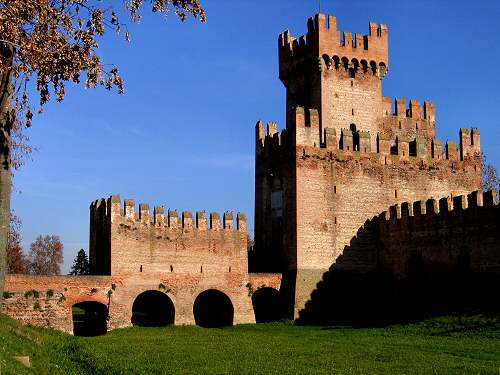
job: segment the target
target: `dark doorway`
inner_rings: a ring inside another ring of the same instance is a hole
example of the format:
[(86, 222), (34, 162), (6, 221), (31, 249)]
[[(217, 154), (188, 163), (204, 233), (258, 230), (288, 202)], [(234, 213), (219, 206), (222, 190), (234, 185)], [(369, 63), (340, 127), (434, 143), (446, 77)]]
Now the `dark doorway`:
[(173, 303), (167, 295), (161, 292), (152, 290), (141, 293), (135, 300), (132, 309), (132, 323), (134, 326), (159, 327), (174, 324), (175, 318), (175, 308)]
[(93, 301), (86, 301), (84, 302), (78, 303), (72, 306), (73, 332), (75, 336), (93, 336), (102, 335), (107, 332), (107, 319), (108, 313), (107, 306), (101, 303)]
[(230, 298), (222, 292), (214, 289), (210, 289), (199, 294), (194, 303), (193, 310), (196, 324), (205, 328), (213, 328), (233, 325), (234, 309)]
[(358, 132), (355, 124), (351, 124), (350, 127), (351, 132), (352, 130), (353, 144), (353, 151), (359, 151), (360, 147), (359, 132)]
[(252, 303), (255, 315), (256, 323), (262, 323), (278, 321), (282, 319), (283, 315), (282, 302), (280, 292), (273, 288), (268, 287), (264, 287), (257, 290), (253, 293), (252, 298)]

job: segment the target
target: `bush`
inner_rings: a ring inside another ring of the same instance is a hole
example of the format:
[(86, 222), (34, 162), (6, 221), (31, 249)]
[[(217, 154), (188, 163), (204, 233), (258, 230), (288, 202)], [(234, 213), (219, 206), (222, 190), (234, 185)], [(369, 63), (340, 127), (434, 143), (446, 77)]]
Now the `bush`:
[(14, 294), (14, 293), (6, 291), (3, 292), (3, 297), (4, 299), (8, 299), (12, 297)]
[(33, 297), (35, 298), (39, 298), (40, 294), (39, 291), (32, 289), (27, 291), (26, 291), (24, 295), (26, 299), (27, 298)]
[(49, 289), (48, 291), (47, 289), (46, 296), (48, 298), (52, 298), (54, 295), (54, 291), (53, 289)]

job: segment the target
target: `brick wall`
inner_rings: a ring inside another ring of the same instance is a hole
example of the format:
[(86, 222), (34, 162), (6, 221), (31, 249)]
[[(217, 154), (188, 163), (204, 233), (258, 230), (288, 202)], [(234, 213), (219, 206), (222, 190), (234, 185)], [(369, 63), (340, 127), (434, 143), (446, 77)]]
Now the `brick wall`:
[[(296, 282), (289, 290), (294, 294), (296, 311), (302, 307), (324, 272), (333, 264), (365, 221), (394, 203), (464, 194), (481, 188), (481, 155), (479, 130), (460, 129), (460, 143), (436, 140), (436, 107), (427, 100), (422, 107), (418, 100), (392, 99), (382, 95), (382, 82), (389, 69), (388, 26), (371, 23), (369, 35), (355, 35), (338, 31), (336, 18), (320, 15), (308, 20), (308, 34), (296, 39), (287, 31), (279, 36), (280, 77), (287, 90), (287, 111), (286, 128), (280, 133), (275, 122), (266, 126), (260, 121), (256, 129), (256, 165), (255, 250), (252, 255), (251, 269), (260, 270), (286, 271)], [(370, 261), (364, 267), (370, 269)]]

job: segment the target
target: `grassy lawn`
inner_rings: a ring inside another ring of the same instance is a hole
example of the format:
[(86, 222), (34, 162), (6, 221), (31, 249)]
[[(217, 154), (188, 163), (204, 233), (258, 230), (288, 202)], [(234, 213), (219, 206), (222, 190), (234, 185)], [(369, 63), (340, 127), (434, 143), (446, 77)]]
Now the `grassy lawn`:
[[(104, 336), (89, 338), (69, 336), (55, 331), (26, 327), (0, 314), (0, 356), (1, 374), (146, 374), (169, 373), (195, 374), (202, 373), (224, 374), (265, 373), (303, 374), (307, 373), (352, 374), (500, 374), (500, 319), (481, 315), (461, 315), (442, 317), (415, 324), (379, 328), (307, 327), (284, 323), (235, 326), (221, 329), (205, 329), (197, 327), (131, 328), (113, 331)], [(33, 367), (30, 371), (11, 359), (16, 355), (30, 355)]]

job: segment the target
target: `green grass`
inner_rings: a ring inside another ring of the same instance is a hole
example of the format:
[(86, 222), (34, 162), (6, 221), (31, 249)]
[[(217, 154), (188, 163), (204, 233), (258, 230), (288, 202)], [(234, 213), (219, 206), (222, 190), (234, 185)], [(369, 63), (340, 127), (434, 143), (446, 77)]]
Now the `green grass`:
[[(71, 336), (51, 330), (26, 327), (0, 314), (0, 356), (1, 374), (147, 374), (170, 373), (195, 374), (201, 373), (224, 374), (244, 374), (267, 373), (301, 374), (310, 373), (343, 374), (500, 374), (500, 319), (477, 314), (441, 317), (416, 324), (395, 326), (383, 328), (307, 327), (284, 323), (234, 326), (222, 329), (204, 329), (197, 327), (130, 328), (113, 331), (104, 336), (89, 338)], [(30, 371), (11, 359), (17, 355), (30, 355), (33, 367)]]

